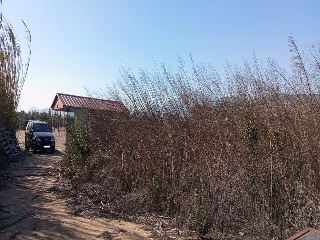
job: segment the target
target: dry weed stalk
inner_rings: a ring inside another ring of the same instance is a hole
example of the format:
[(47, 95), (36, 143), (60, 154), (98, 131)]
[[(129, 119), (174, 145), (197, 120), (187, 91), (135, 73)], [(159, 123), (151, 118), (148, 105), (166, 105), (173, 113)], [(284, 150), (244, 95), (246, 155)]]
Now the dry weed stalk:
[(25, 23), (22, 21), (26, 29), (27, 33), (27, 39), (28, 43), (29, 53), (26, 63), (23, 63), (20, 46), (18, 39), (11, 24), (5, 19), (2, 13), (0, 13), (0, 125), (3, 126), (3, 125), (9, 129), (14, 132), (17, 127), (17, 116), (16, 111), (19, 103), (21, 91), (25, 80), (29, 65), (31, 50), (30, 45), (31, 39), (31, 35)]
[(218, 233), (231, 233), (235, 236), (241, 232), (248, 236), (256, 236), (260, 239), (284, 239), (294, 232), (305, 227), (319, 227), (320, 159), (319, 153), (320, 131), (318, 125), (320, 121), (319, 96), (317, 81), (311, 81), (311, 76), (319, 76), (319, 51), (312, 47), (312, 68), (308, 68), (293, 38), (289, 38), (294, 58), (293, 75), (286, 74), (274, 61), (269, 61), (268, 66), (264, 68), (255, 58), (253, 63), (246, 62), (243, 69), (226, 66), (226, 83), (213, 67), (193, 64), (191, 74), (186, 70), (183, 63), (180, 59), (177, 74), (163, 65), (152, 73), (142, 69), (138, 78), (129, 70), (123, 69), (117, 95), (132, 111), (130, 115), (95, 113), (88, 114), (88, 136), (91, 151), (77, 168), (76, 179), (80, 190), (87, 193), (87, 197), (92, 202), (110, 203), (106, 211), (134, 214), (148, 212), (169, 216), (178, 224), (197, 229), (201, 236)]

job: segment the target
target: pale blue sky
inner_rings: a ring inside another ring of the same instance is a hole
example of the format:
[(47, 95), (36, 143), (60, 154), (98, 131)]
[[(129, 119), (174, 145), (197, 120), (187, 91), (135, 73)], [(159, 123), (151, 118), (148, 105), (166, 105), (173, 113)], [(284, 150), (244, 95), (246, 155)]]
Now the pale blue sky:
[(232, 64), (242, 65), (243, 59), (251, 60), (254, 52), (260, 61), (264, 61), (268, 58), (276, 59), (285, 69), (290, 67), (290, 56), (288, 46), (288, 37), (292, 34), (301, 48), (320, 42), (320, 0), (314, 0), (245, 0), (192, 0), (50, 0), (3, 0), (2, 11), (5, 17), (13, 25), (23, 48), (25, 43), (25, 33), (20, 19), (24, 20), (32, 34), (32, 52), (29, 72), (22, 92), (21, 109), (28, 111), (30, 107), (45, 108), (50, 106), (57, 92), (79, 95), (86, 95), (85, 87), (94, 90), (106, 88), (106, 83), (112, 83), (119, 75), (119, 68), (128, 66), (135, 70), (142, 68), (152, 69), (154, 63), (165, 63), (176, 69), (178, 55), (188, 62), (190, 53), (196, 63), (209, 63), (216, 67), (219, 72), (223, 73), (223, 66), (227, 60)]

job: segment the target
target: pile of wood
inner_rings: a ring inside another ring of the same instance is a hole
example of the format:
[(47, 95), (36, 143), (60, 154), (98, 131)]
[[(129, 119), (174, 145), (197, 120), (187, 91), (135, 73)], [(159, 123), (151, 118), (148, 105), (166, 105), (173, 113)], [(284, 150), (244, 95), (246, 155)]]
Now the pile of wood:
[(0, 128), (0, 155), (4, 155), (8, 157), (15, 157), (21, 153), (21, 150), (18, 142), (16, 136), (6, 129), (4, 128)]

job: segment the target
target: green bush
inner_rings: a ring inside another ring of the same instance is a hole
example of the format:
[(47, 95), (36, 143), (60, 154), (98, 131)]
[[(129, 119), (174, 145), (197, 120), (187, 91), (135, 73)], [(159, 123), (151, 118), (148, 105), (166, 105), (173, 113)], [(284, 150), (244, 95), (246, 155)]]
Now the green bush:
[(85, 163), (85, 161), (90, 152), (89, 144), (86, 129), (84, 123), (80, 121), (79, 120), (76, 124), (68, 126), (67, 129), (67, 153), (65, 158), (66, 158), (65, 172), (67, 176), (71, 178), (78, 175)]

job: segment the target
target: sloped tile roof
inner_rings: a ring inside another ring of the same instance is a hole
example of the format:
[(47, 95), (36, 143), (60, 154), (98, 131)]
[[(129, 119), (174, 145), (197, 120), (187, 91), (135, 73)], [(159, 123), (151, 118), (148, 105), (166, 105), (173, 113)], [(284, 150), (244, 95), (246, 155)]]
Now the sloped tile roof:
[[(107, 100), (95, 98), (79, 96), (71, 95), (69, 94), (57, 93), (53, 102), (51, 108), (57, 110), (66, 111), (68, 107), (72, 108), (93, 109), (103, 110), (114, 111), (127, 111), (127, 110), (123, 103), (118, 101)], [(63, 104), (61, 105), (63, 106), (57, 106), (58, 101)]]

